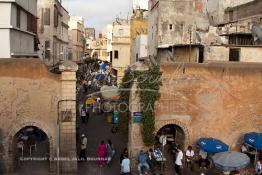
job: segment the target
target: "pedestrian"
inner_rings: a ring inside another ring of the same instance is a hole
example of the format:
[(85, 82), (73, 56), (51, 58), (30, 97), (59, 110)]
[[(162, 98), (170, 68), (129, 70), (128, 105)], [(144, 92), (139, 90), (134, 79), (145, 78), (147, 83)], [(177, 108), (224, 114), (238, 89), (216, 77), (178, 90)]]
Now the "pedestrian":
[(157, 164), (156, 158), (154, 152), (152, 148), (150, 148), (148, 152), (148, 163), (150, 167), (150, 168), (152, 171), (153, 172), (154, 172), (156, 164)]
[(262, 175), (262, 158), (260, 155), (258, 162), (256, 164), (255, 171), (256, 175)]
[(180, 148), (179, 146), (177, 149), (177, 152), (178, 150), (175, 162), (175, 171), (177, 175), (182, 175), (182, 164), (183, 166), (182, 162), (183, 158), (183, 153), (181, 149)]
[(192, 146), (188, 146), (188, 148), (186, 152), (186, 167), (192, 170), (193, 166), (193, 162), (195, 154), (193, 149)]
[(98, 163), (99, 167), (103, 167), (105, 163), (106, 150), (106, 146), (104, 142), (105, 141), (101, 141), (101, 142), (99, 146), (97, 151), (98, 159)]
[(114, 111), (113, 114), (113, 122), (112, 133), (116, 133), (118, 129), (118, 113), (115, 109)]
[(131, 172), (129, 171), (131, 171), (130, 160), (127, 155), (124, 155), (124, 159), (122, 160), (121, 167), (121, 175), (130, 175)]
[(85, 107), (82, 107), (81, 111), (81, 115), (82, 123), (85, 123), (86, 119), (86, 111)]
[(87, 159), (86, 154), (87, 142), (87, 138), (84, 133), (83, 135), (82, 133), (81, 138), (81, 147), (80, 156), (80, 160), (83, 161), (83, 160), (86, 161)]
[(126, 147), (121, 154), (120, 157), (120, 166), (122, 162), (122, 161), (124, 158), (124, 157), (128, 156), (128, 149)]
[(141, 150), (138, 156), (138, 173), (141, 174), (141, 171), (144, 166), (148, 171), (150, 168), (147, 162), (148, 160), (148, 155), (142, 150)]
[(115, 149), (113, 144), (109, 138), (107, 145), (106, 143), (106, 154), (107, 162), (108, 166), (111, 161), (115, 153)]

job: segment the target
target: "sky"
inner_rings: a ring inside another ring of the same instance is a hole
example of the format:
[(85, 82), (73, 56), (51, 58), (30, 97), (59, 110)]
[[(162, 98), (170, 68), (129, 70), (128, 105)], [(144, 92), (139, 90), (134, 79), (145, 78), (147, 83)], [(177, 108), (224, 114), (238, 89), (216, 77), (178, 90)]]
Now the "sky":
[(101, 31), (102, 27), (106, 25), (107, 24), (112, 24), (112, 23), (116, 17), (128, 18), (127, 17), (129, 12), (129, 14), (130, 14), (132, 10), (132, 0), (63, 0), (62, 2), (64, 7), (69, 11), (70, 15), (83, 16), (85, 20), (85, 26), (88, 27), (92, 27), (96, 28), (97, 32)]

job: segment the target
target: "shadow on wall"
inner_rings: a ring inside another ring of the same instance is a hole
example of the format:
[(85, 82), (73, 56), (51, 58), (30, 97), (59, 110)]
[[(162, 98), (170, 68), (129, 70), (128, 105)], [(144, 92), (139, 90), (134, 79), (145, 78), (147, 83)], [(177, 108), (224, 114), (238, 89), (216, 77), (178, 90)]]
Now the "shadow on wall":
[(0, 130), (0, 174), (3, 174), (4, 172), (4, 164), (3, 157), (4, 153), (3, 140), (3, 134), (1, 128)]

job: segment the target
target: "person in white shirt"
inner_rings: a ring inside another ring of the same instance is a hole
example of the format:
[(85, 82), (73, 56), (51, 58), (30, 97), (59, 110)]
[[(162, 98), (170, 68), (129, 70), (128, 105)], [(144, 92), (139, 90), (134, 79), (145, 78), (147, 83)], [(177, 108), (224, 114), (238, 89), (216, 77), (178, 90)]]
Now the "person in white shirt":
[(247, 145), (243, 144), (241, 147), (241, 152), (246, 154), (248, 151)]
[(82, 133), (81, 140), (81, 145), (80, 158), (81, 160), (85, 160), (86, 162), (87, 159), (86, 154), (87, 142), (87, 138), (84, 133), (83, 135)]
[(178, 150), (175, 162), (175, 171), (177, 175), (182, 175), (182, 170), (181, 172), (182, 169), (182, 164), (183, 166), (182, 162), (183, 158), (183, 153), (180, 148), (177, 148)]
[(122, 159), (121, 168), (121, 175), (130, 175), (131, 168), (130, 167), (130, 160), (127, 155), (125, 155), (123, 161)]
[(186, 152), (186, 167), (192, 169), (192, 165), (195, 154), (193, 149), (192, 146), (188, 146), (188, 148)]
[(200, 158), (199, 161), (199, 165), (200, 169), (205, 168), (206, 168), (207, 160), (207, 153), (204, 151), (200, 149), (199, 154)]

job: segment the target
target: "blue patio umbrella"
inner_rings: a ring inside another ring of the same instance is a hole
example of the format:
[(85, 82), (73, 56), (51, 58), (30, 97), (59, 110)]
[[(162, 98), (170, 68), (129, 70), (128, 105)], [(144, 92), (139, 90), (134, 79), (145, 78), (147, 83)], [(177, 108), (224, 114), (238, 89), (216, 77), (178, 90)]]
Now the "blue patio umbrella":
[(200, 138), (197, 142), (197, 147), (198, 145), (200, 149), (208, 153), (213, 154), (221, 152), (224, 152), (228, 151), (228, 145), (227, 145), (221, 141), (217, 139), (213, 138)]
[(238, 152), (230, 151), (228, 152), (224, 152), (215, 154), (212, 158), (214, 164), (216, 168), (226, 171), (231, 171), (243, 169), (247, 167), (250, 163), (250, 159), (246, 154), (240, 153)]
[(257, 150), (262, 150), (262, 133), (258, 133), (252, 132), (250, 133), (248, 133), (244, 135), (244, 142), (252, 147)]

